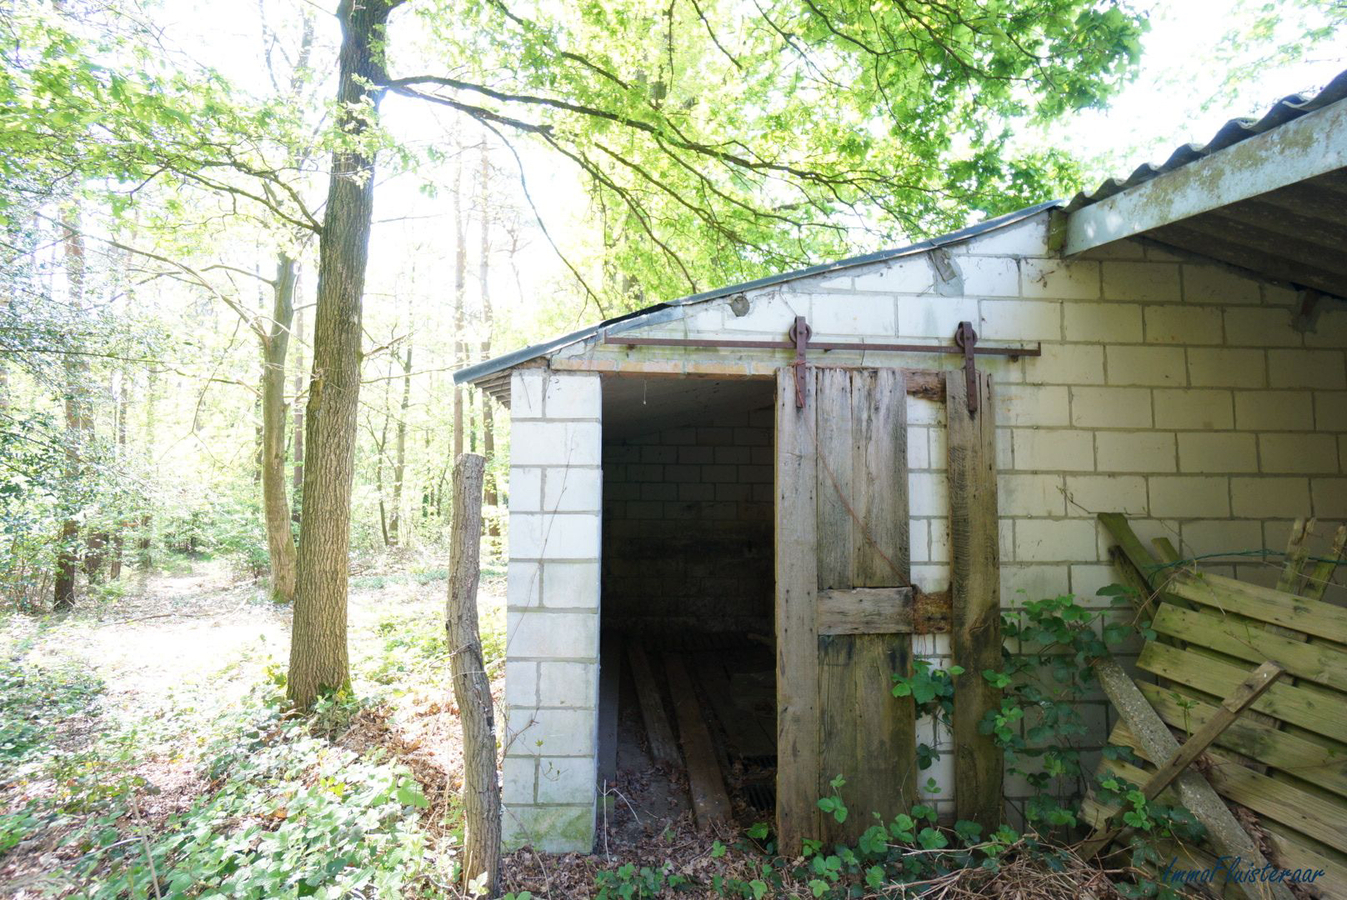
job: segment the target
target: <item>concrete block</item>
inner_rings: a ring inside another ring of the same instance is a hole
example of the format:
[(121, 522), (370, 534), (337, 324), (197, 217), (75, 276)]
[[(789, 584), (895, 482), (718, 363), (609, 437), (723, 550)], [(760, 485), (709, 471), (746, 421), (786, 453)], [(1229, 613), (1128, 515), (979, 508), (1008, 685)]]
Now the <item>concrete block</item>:
[(510, 706), (536, 708), (539, 704), (538, 681), (538, 663), (531, 661), (521, 661), (507, 660), (505, 672), (505, 705)]
[(527, 419), (534, 419), (543, 417), (543, 393), (544, 371), (540, 369), (516, 369), (511, 374), (510, 416), (512, 422)]
[(1148, 515), (1146, 478), (1139, 476), (1089, 475), (1072, 475), (1065, 478), (1066, 491), (1072, 502), (1067, 511), (1068, 515), (1076, 516), (1104, 512), (1121, 512), (1130, 515)]
[(1152, 343), (1191, 345), (1219, 345), (1223, 343), (1222, 312), (1219, 308), (1177, 304), (1148, 306), (1144, 313), (1146, 341)]
[(1014, 466), (1015, 470), (1060, 471), (1093, 471), (1095, 467), (1093, 434), (1088, 431), (1013, 429)]
[[(1227, 552), (1232, 553), (1264, 547), (1261, 521), (1217, 520), (1186, 522), (1181, 525), (1182, 553), (1204, 555)], [(1281, 544), (1285, 543), (1284, 535)]]
[(810, 295), (791, 294), (770, 290), (759, 293), (746, 294), (749, 304), (743, 315), (739, 315), (733, 306), (729, 307), (724, 316), (724, 329), (731, 331), (744, 331), (764, 334), (779, 335), (780, 339), (785, 339), (786, 332), (793, 323), (796, 316), (805, 316), (812, 321), (812, 304)]
[(1100, 263), (1091, 261), (1068, 261), (1057, 259), (1028, 259), (1021, 262), (1021, 291), (1023, 296), (1033, 298), (1038, 297), (1060, 299), (1101, 299)]
[(1222, 473), (1255, 472), (1259, 471), (1259, 459), (1255, 435), (1236, 432), (1208, 432), (1204, 433), (1182, 433), (1178, 435), (1179, 459), (1179, 471), (1187, 473)]
[(1060, 341), (1062, 334), (1062, 304), (1050, 301), (1034, 300), (986, 300), (981, 305), (981, 326), (979, 338), (991, 341)]
[(942, 517), (948, 515), (948, 479), (944, 473), (930, 472), (909, 472), (909, 503), (911, 516)]
[(1314, 428), (1315, 418), (1312, 394), (1302, 391), (1238, 391), (1234, 393), (1235, 413), (1235, 426), (1241, 430), (1254, 431), (1309, 431)]
[(1028, 565), (1017, 563), (1001, 566), (1001, 603), (1003, 608), (1021, 608), (1026, 601), (1035, 601), (1070, 594), (1070, 567), (1066, 565)]
[(1188, 348), (1189, 383), (1195, 387), (1224, 387), (1257, 388), (1267, 386), (1265, 351), (1252, 349)]
[(1002, 473), (998, 479), (998, 508), (1001, 516), (1032, 517), (1062, 516), (1066, 514), (1065, 499), (1062, 490), (1062, 479), (1061, 475), (1035, 474), (1016, 474)]
[(599, 602), (600, 578), (600, 566), (598, 560), (567, 562), (550, 560), (543, 565), (541, 597), (542, 605), (551, 608), (586, 609), (597, 609)]
[(602, 471), (597, 468), (572, 467), (553, 467), (546, 469), (543, 487), (543, 509), (550, 512), (599, 511), (602, 503)]
[(1229, 517), (1231, 511), (1230, 490), (1227, 478), (1204, 476), (1152, 476), (1149, 480), (1149, 506), (1152, 516), (1180, 519)]
[(1110, 385), (1150, 385), (1170, 387), (1184, 385), (1187, 380), (1184, 348), (1179, 347), (1133, 346), (1111, 346), (1106, 347), (1107, 380)]
[(1260, 434), (1258, 440), (1261, 469), (1264, 473), (1279, 474), (1337, 474), (1339, 470), (1338, 450), (1336, 436), (1329, 434), (1284, 434)]
[(1048, 257), (1047, 240), (1048, 214), (1044, 212), (1014, 224), (983, 233), (960, 245), (960, 249), (971, 255), (1010, 256), (1031, 256)]
[(1312, 482), (1312, 492), (1313, 514), (1323, 522), (1341, 522), (1347, 519), (1347, 478), (1314, 478)]
[(1231, 429), (1235, 425), (1232, 392), (1227, 390), (1174, 388), (1154, 390), (1155, 427), (1169, 429)]
[(935, 274), (925, 253), (899, 258), (856, 271), (853, 288), (858, 291), (872, 291), (892, 293), (918, 294), (930, 291), (936, 283)]
[(592, 757), (541, 757), (538, 762), (537, 796), (539, 804), (579, 804), (593, 802), (596, 794), (596, 759)]
[(1305, 338), (1291, 328), (1292, 311), (1284, 308), (1247, 307), (1243, 308), (1228, 308), (1224, 310), (1226, 345), (1234, 347), (1252, 347), (1256, 348), (1300, 346)]
[(927, 294), (918, 296), (904, 296), (897, 298), (898, 333), (905, 338), (936, 338), (951, 340), (961, 320), (979, 323), (979, 304), (976, 299), (964, 297), (947, 297)]
[(812, 315), (809, 320), (815, 339), (825, 340), (828, 335), (867, 336), (890, 336), (898, 334), (897, 321), (894, 301), (891, 297), (861, 295), (841, 296), (815, 295), (812, 305)]
[(993, 401), (996, 406), (998, 426), (1063, 426), (1068, 424), (1070, 407), (1067, 388), (1063, 386), (1036, 386), (999, 384), (993, 387)]
[(1151, 391), (1143, 388), (1113, 387), (1072, 387), (1071, 392), (1071, 416), (1073, 425), (1086, 428), (1151, 428), (1152, 422)]
[(541, 609), (525, 611), (513, 610), (507, 612), (507, 648), (510, 659), (560, 659), (591, 660), (597, 657), (598, 629), (598, 615), (585, 612), (556, 612)]
[(1098, 465), (1099, 472), (1176, 472), (1179, 467), (1175, 453), (1175, 436), (1172, 431), (1151, 431), (1133, 432), (1117, 431), (1100, 431), (1095, 437), (1095, 460)]
[(502, 762), (502, 802), (507, 805), (530, 804), (534, 803), (535, 797), (537, 762), (534, 757), (516, 757), (506, 756)]
[(601, 461), (601, 425), (597, 422), (535, 420), (512, 423), (511, 448), (511, 460), (513, 466), (546, 466), (550, 465), (599, 466)]
[(1233, 515), (1240, 518), (1264, 519), (1277, 517), (1292, 518), (1308, 516), (1311, 510), (1309, 480), (1302, 477), (1234, 477), (1231, 481), (1231, 491)]
[(530, 561), (510, 561), (507, 566), (507, 607), (529, 608), (541, 605), (541, 581), (542, 567), (541, 563)]
[(591, 708), (596, 707), (596, 696), (599, 666), (593, 662), (561, 662), (543, 661), (538, 664), (540, 672), (538, 705), (545, 707), (562, 707)]
[(527, 846), (545, 853), (590, 853), (594, 846), (595, 824), (595, 806), (591, 804), (583, 807), (563, 806), (548, 807), (506, 806), (502, 816), (502, 844), (507, 851)]
[(1102, 266), (1104, 298), (1112, 300), (1139, 300), (1144, 302), (1161, 303), (1181, 302), (1182, 296), (1178, 265), (1149, 261), (1144, 262), (1124, 261), (1103, 261)]
[(1081, 604), (1091, 607), (1102, 607), (1111, 606), (1110, 598), (1101, 597), (1097, 594), (1101, 588), (1118, 583), (1119, 579), (1116, 569), (1110, 564), (1102, 563), (1088, 563), (1070, 565), (1070, 592), (1080, 599)]
[[(1094, 521), (1088, 519), (1055, 521), (1045, 520), (1017, 520), (1015, 528), (1015, 559), (1020, 562), (1043, 562), (1053, 561), (1074, 562), (1098, 560)], [(1061, 573), (1065, 581), (1067, 571), (1064, 566)]]
[(540, 467), (531, 467), (511, 466), (508, 488), (508, 499), (510, 513), (529, 512), (541, 512), (542, 492), (542, 477), (544, 469)]
[(1026, 382), (1032, 384), (1104, 384), (1104, 349), (1100, 346), (1077, 344), (1063, 344), (1047, 343), (1042, 348), (1042, 357), (1025, 357), (1022, 362)]
[(963, 293), (968, 296), (977, 297), (1015, 297), (1020, 295), (1019, 266), (1015, 259), (990, 257), (969, 256), (959, 258), (953, 263), (963, 276)]
[(1275, 388), (1305, 388), (1339, 390), (1347, 386), (1347, 358), (1341, 350), (1284, 349), (1268, 351), (1269, 385)]
[(1112, 344), (1139, 343), (1143, 341), (1143, 307), (1139, 305), (1113, 302), (1107, 303), (1098, 302), (1092, 303), (1075, 302), (1064, 304), (1064, 336), (1067, 341), (1090, 342), (1106, 342)]
[(1321, 431), (1340, 432), (1347, 431), (1347, 392), (1315, 392), (1314, 397), (1314, 422), (1316, 429)]
[(1239, 275), (1224, 267), (1185, 263), (1182, 267), (1184, 301), (1195, 303), (1234, 304), (1259, 304), (1261, 300), (1258, 282)]
[(596, 559), (599, 553), (600, 515), (596, 513), (516, 514), (511, 516), (509, 535), (510, 559)]
[(599, 419), (601, 415), (601, 377), (592, 373), (564, 372), (550, 374), (545, 381), (544, 414), (549, 419)]

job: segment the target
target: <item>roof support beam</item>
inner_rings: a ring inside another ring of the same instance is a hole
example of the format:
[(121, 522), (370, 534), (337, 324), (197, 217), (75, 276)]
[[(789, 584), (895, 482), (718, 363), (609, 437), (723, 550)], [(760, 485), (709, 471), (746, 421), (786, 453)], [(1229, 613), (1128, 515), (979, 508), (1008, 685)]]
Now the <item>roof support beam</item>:
[(1242, 141), (1069, 214), (1064, 254), (1072, 255), (1231, 204), (1347, 166), (1347, 102), (1338, 102)]

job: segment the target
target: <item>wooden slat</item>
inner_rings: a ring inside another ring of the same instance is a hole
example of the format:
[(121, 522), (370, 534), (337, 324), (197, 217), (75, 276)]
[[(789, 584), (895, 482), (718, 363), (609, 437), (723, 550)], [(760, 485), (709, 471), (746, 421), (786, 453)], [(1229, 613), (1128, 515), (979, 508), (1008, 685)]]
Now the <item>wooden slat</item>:
[(858, 530), (855, 515), (856, 492), (853, 479), (851, 372), (836, 368), (809, 369), (809, 375), (816, 379), (817, 392), (815, 404), (806, 411), (814, 421), (817, 452), (816, 479), (817, 537), (816, 549), (818, 590), (848, 589), (854, 586), (854, 532)]
[(1342, 691), (1347, 691), (1347, 651), (1335, 649), (1332, 644), (1309, 644), (1270, 632), (1256, 624), (1230, 620), (1218, 614), (1185, 610), (1163, 603), (1151, 625), (1156, 631), (1248, 661), (1274, 660), (1282, 664), (1292, 675)]
[(957, 819), (978, 822), (988, 833), (1003, 820), (1003, 756), (991, 735), (981, 733), (980, 724), (986, 713), (999, 705), (999, 694), (983, 676), (985, 670), (1001, 670), (1002, 650), (999, 592), (999, 559), (994, 404), (989, 376), (984, 372), (977, 376), (978, 401), (976, 414), (970, 414), (964, 372), (952, 370), (946, 377), (951, 548), (952, 632), (952, 661), (965, 670), (954, 678), (954, 708), (952, 716), (952, 737), (955, 755), (955, 802)]
[(913, 589), (909, 587), (855, 588), (848, 590), (821, 590), (818, 599), (818, 634), (845, 635), (876, 634), (910, 634), (913, 629)]
[(645, 652), (637, 643), (628, 646), (628, 658), (653, 759), (658, 764), (676, 766), (680, 760), (676, 742), (666, 714), (662, 696), (656, 683), (651, 665)]
[(1168, 587), (1169, 591), (1193, 602), (1280, 626), (1347, 646), (1347, 610), (1322, 601), (1318, 601), (1208, 573), (1199, 574), (1185, 573), (1175, 578)]
[[(1138, 668), (1216, 696), (1226, 696), (1245, 676), (1245, 670), (1195, 653), (1153, 642), (1146, 645), (1138, 659)], [(1302, 687), (1277, 684), (1255, 702), (1252, 709), (1339, 741), (1347, 741), (1347, 720), (1341, 703), (1332, 703)]]
[[(1216, 745), (1314, 783), (1347, 798), (1347, 754), (1258, 722), (1242, 717), (1216, 738)], [(1170, 727), (1193, 732), (1205, 726), (1219, 708), (1211, 704), (1149, 683), (1137, 683), (1140, 689), (1154, 709)]]
[[(852, 373), (852, 472), (851, 501), (858, 520), (865, 526), (852, 528), (854, 587), (883, 587), (910, 583), (909, 530), (910, 526), (907, 447), (906, 398), (903, 373), (899, 370), (881, 369)], [(833, 417), (834, 411), (821, 407), (824, 416)]]
[(723, 777), (708, 729), (690, 677), (681, 657), (667, 653), (664, 658), (666, 672), (679, 726), (680, 741), (686, 761), (690, 793), (698, 827), (705, 830), (717, 823), (728, 821), (732, 812)]
[[(1168, 759), (1178, 752), (1180, 746), (1132, 680), (1112, 657), (1105, 656), (1095, 661), (1095, 670), (1101, 687), (1128, 728), (1151, 759)], [(1221, 855), (1242, 856), (1257, 868), (1265, 864), (1262, 854), (1209, 783), (1197, 772), (1190, 770), (1181, 773), (1174, 783), (1185, 807), (1203, 824), (1214, 849)], [(1267, 889), (1276, 900), (1293, 900), (1290, 891), (1282, 885), (1240, 886), (1251, 900), (1256, 900)]]
[(1287, 554), (1282, 570), (1275, 586), (1276, 590), (1296, 594), (1300, 593), (1299, 589), (1309, 555), (1311, 537), (1313, 533), (1314, 520), (1297, 519), (1294, 523), (1288, 543)]
[[(1143, 785), (1142, 792), (1147, 801), (1152, 800), (1169, 785), (1235, 721), (1241, 712), (1245, 709), (1283, 674), (1284, 670), (1274, 663), (1265, 663), (1255, 670), (1215, 711), (1201, 727), (1170, 757), (1159, 767)], [(1101, 827), (1081, 846), (1080, 855), (1087, 860), (1111, 843), (1124, 830), (1121, 825), (1107, 830)]]
[(1310, 599), (1321, 600), (1347, 548), (1347, 525), (1340, 525), (1336, 532), (1331, 551), (1323, 559), (1317, 560), (1306, 576), (1305, 586), (1301, 594)]
[[(1211, 764), (1203, 769), (1204, 776), (1218, 794), (1320, 841), (1340, 851), (1347, 851), (1347, 834), (1341, 826), (1347, 806), (1330, 801), (1249, 769), (1216, 751), (1208, 751)], [(1148, 762), (1153, 762), (1152, 756), (1121, 721), (1109, 738), (1111, 744), (1128, 747)]]
[(806, 379), (806, 407), (797, 410), (793, 373), (789, 367), (777, 371), (775, 494), (775, 617), (777, 633), (777, 699), (778, 711), (777, 828), (780, 851), (791, 856), (801, 852), (803, 838), (818, 835), (817, 785), (820, 766), (817, 700), (819, 688), (818, 641), (816, 628), (817, 568), (816, 452), (808, 416), (813, 416), (817, 401), (812, 378)]

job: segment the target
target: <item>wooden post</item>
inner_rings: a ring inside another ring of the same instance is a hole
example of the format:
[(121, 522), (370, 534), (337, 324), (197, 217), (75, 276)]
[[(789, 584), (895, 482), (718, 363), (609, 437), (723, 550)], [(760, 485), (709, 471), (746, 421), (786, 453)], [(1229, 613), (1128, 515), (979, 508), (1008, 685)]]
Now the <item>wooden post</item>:
[(999, 591), (999, 534), (994, 410), (989, 376), (979, 372), (976, 384), (980, 396), (972, 413), (963, 371), (946, 372), (946, 407), (948, 427), (953, 663), (964, 670), (953, 677), (954, 695), (952, 731), (955, 759), (955, 817), (980, 824), (986, 835), (1003, 821), (1003, 754), (992, 735), (982, 733), (980, 726), (987, 713), (1000, 707), (1000, 693), (984, 678), (984, 672), (1002, 670), (1002, 645)]
[(446, 622), (454, 698), (460, 711), (464, 758), (463, 795), (466, 829), (463, 878), (466, 885), (486, 873), (487, 897), (498, 897), (500, 880), (501, 822), (501, 800), (497, 776), (496, 741), (490, 683), (485, 671), (478, 625), (476, 596), (479, 579), (479, 552), (482, 529), (481, 506), (485, 460), (478, 454), (461, 454), (453, 468), (453, 503), (450, 545), (449, 589)]

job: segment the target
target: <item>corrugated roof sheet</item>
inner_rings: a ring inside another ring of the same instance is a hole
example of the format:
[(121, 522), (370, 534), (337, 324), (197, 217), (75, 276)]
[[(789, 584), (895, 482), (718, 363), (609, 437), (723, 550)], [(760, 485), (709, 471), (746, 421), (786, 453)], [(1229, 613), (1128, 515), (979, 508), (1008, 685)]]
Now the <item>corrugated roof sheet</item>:
[(1320, 91), (1314, 94), (1294, 94), (1281, 99), (1259, 120), (1248, 117), (1233, 118), (1224, 124), (1210, 141), (1201, 145), (1189, 143), (1179, 148), (1164, 162), (1158, 165), (1147, 163), (1137, 168), (1125, 179), (1110, 178), (1093, 191), (1078, 193), (1064, 208), (1069, 212), (1099, 201), (1249, 138), (1262, 134), (1288, 122), (1333, 103), (1347, 98), (1347, 70), (1338, 75)]

